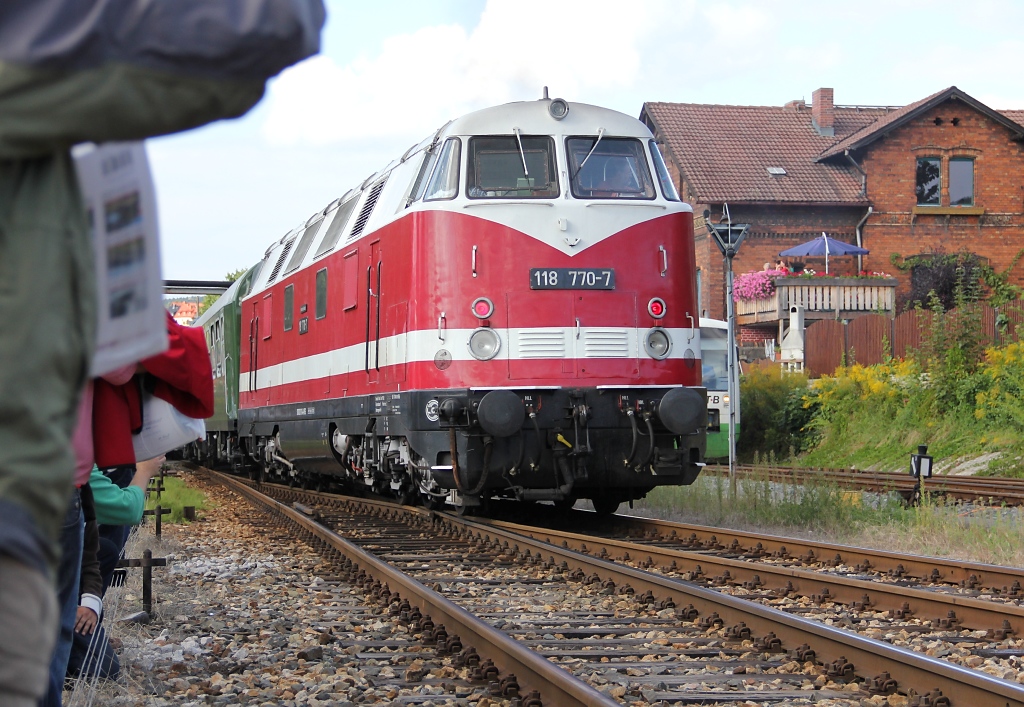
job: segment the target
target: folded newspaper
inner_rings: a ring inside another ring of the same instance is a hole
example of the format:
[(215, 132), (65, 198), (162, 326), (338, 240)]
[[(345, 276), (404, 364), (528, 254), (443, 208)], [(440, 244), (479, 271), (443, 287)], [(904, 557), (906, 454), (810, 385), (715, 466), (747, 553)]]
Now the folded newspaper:
[(97, 293), (97, 335), (96, 348), (90, 375), (94, 377), (164, 351), (168, 347), (163, 301), (155, 191), (143, 142), (80, 144), (72, 150), (94, 247)]
[(169, 403), (150, 394), (145, 394), (143, 402), (143, 427), (139, 433), (132, 436), (134, 450), (137, 461), (143, 461), (157, 457), (196, 441), (205, 437), (205, 420), (185, 416)]

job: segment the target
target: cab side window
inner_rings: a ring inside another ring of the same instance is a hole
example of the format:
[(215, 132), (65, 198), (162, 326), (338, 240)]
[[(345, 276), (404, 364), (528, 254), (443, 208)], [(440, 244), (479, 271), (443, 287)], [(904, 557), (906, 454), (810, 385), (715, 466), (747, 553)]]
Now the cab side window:
[(461, 152), (461, 141), (457, 138), (450, 138), (445, 141), (433, 172), (427, 186), (424, 201), (445, 200), (454, 198), (458, 193)]

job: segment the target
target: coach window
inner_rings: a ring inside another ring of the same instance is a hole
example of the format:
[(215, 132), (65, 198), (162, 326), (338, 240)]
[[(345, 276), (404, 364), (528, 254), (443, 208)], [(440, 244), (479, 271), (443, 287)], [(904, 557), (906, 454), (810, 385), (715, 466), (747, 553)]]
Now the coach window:
[(603, 199), (652, 200), (656, 195), (642, 143), (637, 139), (627, 138), (573, 137), (566, 140), (572, 192), (576, 198)]
[(917, 158), (916, 167), (916, 199), (917, 205), (926, 206), (941, 206), (941, 180), (940, 176), (941, 170), (941, 158)]
[(319, 270), (316, 274), (316, 319), (322, 319), (326, 317), (327, 309), (327, 268)]
[(469, 143), (469, 157), (467, 163), (467, 197), (472, 198), (556, 198), (559, 193), (554, 155), (554, 143), (551, 137), (513, 136), (473, 137)]
[(284, 291), (284, 302), (283, 325), (283, 331), (291, 331), (293, 327), (294, 301), (294, 285), (287, 285)]
[(974, 206), (974, 160), (969, 158), (950, 158), (949, 163), (949, 197), (951, 206)]
[(649, 142), (650, 149), (663, 194), (665, 199), (671, 201), (682, 201), (673, 182), (656, 141), (652, 139)]
[(449, 138), (445, 143), (438, 158), (437, 163), (429, 181), (423, 201), (452, 199), (458, 194), (459, 170), (461, 154), (461, 141), (457, 138)]

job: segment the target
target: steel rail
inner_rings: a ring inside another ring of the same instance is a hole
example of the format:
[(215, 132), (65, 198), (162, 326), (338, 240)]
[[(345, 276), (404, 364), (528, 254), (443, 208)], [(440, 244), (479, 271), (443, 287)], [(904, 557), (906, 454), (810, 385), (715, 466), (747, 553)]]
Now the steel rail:
[[(211, 477), (258, 505), (262, 505), (299, 526), (306, 533), (339, 552), (364, 571), (388, 586), (392, 592), (397, 591), (425, 616), (430, 616), (435, 625), (443, 623), (453, 634), (457, 633), (467, 645), (473, 645), (482, 656), (489, 657), (505, 671), (515, 675), (524, 692), (535, 689), (541, 694), (544, 704), (556, 707), (601, 705), (605, 707), (618, 707), (619, 703), (593, 688), (450, 601), (301, 513), (264, 495), (254, 488), (236, 479), (207, 469)], [(410, 510), (386, 504), (376, 504), (393, 512)]]
[[(847, 469), (821, 468), (770, 467), (746, 465), (737, 465), (736, 470), (741, 477), (754, 478), (783, 482), (788, 481), (800, 483), (812, 480), (827, 480), (846, 488), (876, 492), (897, 492), (905, 495), (913, 492), (918, 483), (916, 479), (908, 474), (902, 473)], [(936, 475), (926, 479), (922, 485), (923, 490), (972, 501), (995, 500), (1011, 505), (1024, 505), (1024, 480), (990, 477)], [(720, 465), (708, 465), (703, 472), (715, 475), (727, 475), (727, 468)]]
[(804, 569), (748, 561), (619, 540), (601, 538), (564, 531), (548, 530), (501, 521), (484, 521), (486, 524), (592, 556), (618, 552), (617, 559), (627, 557), (637, 560), (646, 557), (648, 566), (675, 567), (678, 572), (698, 573), (718, 584), (765, 590), (784, 590), (780, 596), (788, 594), (813, 597), (876, 611), (889, 610), (895, 618), (913, 617), (933, 620), (938, 630), (953, 630), (960, 628), (974, 630), (996, 629), (1008, 634), (1024, 635), (1024, 607), (856, 578)]
[(790, 648), (806, 643), (810, 644), (820, 662), (833, 664), (852, 663), (857, 674), (872, 679), (892, 672), (902, 692), (912, 691), (922, 695), (938, 690), (949, 699), (952, 707), (995, 707), (1024, 706), (1024, 688), (973, 670), (789, 614), (776, 609), (684, 582), (627, 567), (519, 535), (503, 528), (458, 518), (449, 514), (436, 513), (450, 526), (469, 529), (485, 541), (502, 543), (521, 552), (536, 553), (556, 563), (564, 562), (570, 567), (612, 578), (618, 586), (626, 582), (637, 592), (651, 592), (656, 599), (672, 600), (677, 607), (690, 602), (704, 617), (716, 612), (727, 623), (743, 624), (758, 636), (774, 635)]
[(769, 555), (781, 554), (821, 561), (837, 561), (852, 567), (859, 566), (884, 573), (901, 574), (923, 580), (970, 586), (979, 586), (1009, 590), (1016, 583), (1024, 586), (1024, 569), (954, 559), (925, 556), (906, 555), (888, 551), (781, 536), (682, 523), (627, 515), (614, 515), (611, 527), (606, 519), (603, 523), (603, 532), (616, 529), (646, 534), (656, 534), (662, 542), (684, 543), (691, 535), (709, 548), (734, 549), (737, 554), (759, 551)]

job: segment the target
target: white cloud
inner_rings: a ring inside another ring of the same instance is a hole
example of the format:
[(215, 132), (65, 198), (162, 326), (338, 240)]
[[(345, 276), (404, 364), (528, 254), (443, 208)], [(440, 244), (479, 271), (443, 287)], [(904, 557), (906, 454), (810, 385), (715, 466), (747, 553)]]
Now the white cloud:
[(577, 99), (586, 92), (629, 88), (641, 79), (646, 37), (691, 15), (689, 4), (655, 2), (639, 4), (624, 18), (621, 3), (614, 0), (504, 3), (491, 0), (483, 12), (477, 26), (469, 31), (458, 25), (424, 27), (412, 33), (387, 37), (376, 56), (363, 56), (343, 67), (328, 56), (319, 56), (285, 72), (270, 88), (268, 114), (262, 134), (273, 145), (322, 145), (383, 136), (405, 136), (414, 142), (454, 117), (479, 108), (515, 100), (540, 98), (542, 86), (550, 86), (552, 94)]

